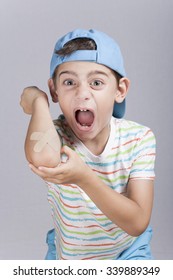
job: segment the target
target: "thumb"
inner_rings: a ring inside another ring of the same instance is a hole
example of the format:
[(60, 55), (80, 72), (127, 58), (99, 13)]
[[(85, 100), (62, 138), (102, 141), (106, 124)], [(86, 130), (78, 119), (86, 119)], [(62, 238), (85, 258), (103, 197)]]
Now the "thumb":
[(61, 152), (62, 156), (64, 153), (68, 159), (72, 156), (73, 152), (73, 150), (66, 145), (65, 145), (61, 148)]

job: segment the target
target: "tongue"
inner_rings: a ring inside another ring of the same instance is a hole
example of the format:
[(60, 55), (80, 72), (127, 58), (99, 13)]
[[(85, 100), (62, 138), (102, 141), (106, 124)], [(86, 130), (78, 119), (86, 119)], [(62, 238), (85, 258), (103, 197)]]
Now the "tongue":
[(78, 110), (76, 114), (76, 118), (77, 122), (81, 124), (83, 126), (91, 126), (94, 120), (94, 117), (92, 112), (88, 110), (86, 111), (82, 111)]

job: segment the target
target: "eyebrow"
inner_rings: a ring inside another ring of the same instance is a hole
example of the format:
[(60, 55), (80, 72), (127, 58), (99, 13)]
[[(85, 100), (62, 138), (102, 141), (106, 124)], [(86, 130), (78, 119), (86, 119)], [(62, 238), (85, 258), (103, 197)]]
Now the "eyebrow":
[(108, 77), (108, 74), (103, 71), (96, 70), (94, 71), (90, 71), (92, 72), (88, 73), (88, 77), (93, 75), (97, 75), (98, 74), (103, 75), (107, 77)]
[[(95, 75), (99, 75), (97, 74), (103, 75), (107, 77), (108, 77), (108, 74), (102, 71), (96, 70), (89, 72), (87, 76), (89, 77)], [(73, 71), (71, 71), (65, 70), (67, 71), (63, 71), (59, 73), (59, 77), (64, 74), (68, 74), (73, 75), (77, 77), (78, 77), (77, 73)]]
[(59, 73), (59, 77), (64, 74), (69, 74), (73, 75), (77, 77), (77, 74), (75, 72), (71, 71), (70, 71), (66, 70), (68, 71), (63, 71)]

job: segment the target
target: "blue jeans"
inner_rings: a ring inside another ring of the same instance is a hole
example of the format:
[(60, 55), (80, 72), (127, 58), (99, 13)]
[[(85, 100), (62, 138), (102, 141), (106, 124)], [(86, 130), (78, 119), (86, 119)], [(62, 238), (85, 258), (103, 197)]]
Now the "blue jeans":
[[(150, 241), (152, 237), (152, 229), (153, 228), (149, 227), (145, 230), (145, 232), (140, 235), (130, 247), (122, 252), (116, 259), (119, 260), (152, 260), (153, 258), (151, 252), (150, 245)], [(53, 229), (49, 231), (48, 232), (46, 241), (48, 245), (48, 251), (46, 255), (45, 260), (56, 260), (56, 256), (55, 237), (55, 230)]]

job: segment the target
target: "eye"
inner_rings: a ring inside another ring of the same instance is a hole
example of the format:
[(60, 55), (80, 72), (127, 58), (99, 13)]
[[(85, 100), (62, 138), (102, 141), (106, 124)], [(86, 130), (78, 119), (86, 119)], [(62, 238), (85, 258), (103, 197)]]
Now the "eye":
[(90, 85), (94, 87), (101, 87), (103, 84), (103, 82), (99, 80), (95, 80), (91, 82)]
[(63, 84), (67, 86), (71, 86), (76, 84), (75, 83), (72, 79), (68, 79), (64, 81)]

